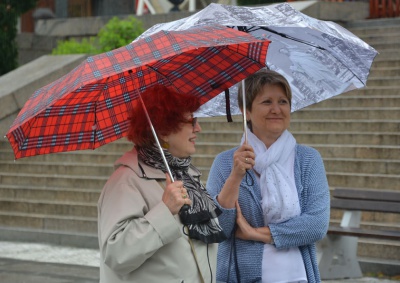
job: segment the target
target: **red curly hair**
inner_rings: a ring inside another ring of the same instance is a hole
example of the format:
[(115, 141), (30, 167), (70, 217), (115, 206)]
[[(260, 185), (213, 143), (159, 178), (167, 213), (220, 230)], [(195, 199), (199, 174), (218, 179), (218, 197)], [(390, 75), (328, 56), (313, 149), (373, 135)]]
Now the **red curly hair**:
[[(193, 95), (178, 93), (161, 85), (159, 86), (151, 87), (141, 95), (152, 123), (158, 137), (162, 136), (166, 136), (172, 133), (178, 132), (181, 128), (182, 123), (187, 122), (187, 113), (194, 113), (200, 106), (200, 100)], [(129, 116), (130, 124), (126, 138), (138, 146), (149, 146), (154, 144), (155, 140), (150, 128), (148, 121), (140, 101), (138, 98), (133, 105), (133, 109)]]

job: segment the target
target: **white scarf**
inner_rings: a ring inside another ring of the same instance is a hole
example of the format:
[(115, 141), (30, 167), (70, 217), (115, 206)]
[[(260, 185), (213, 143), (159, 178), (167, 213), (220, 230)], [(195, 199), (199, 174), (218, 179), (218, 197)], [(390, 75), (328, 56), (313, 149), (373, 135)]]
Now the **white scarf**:
[[(294, 161), (296, 140), (290, 132), (286, 130), (281, 135), (269, 148), (248, 129), (248, 142), (253, 148), (256, 156), (254, 169), (260, 176), (260, 184), (265, 224), (272, 223), (280, 223), (300, 214), (300, 208), (297, 191), (294, 178)], [(241, 142), (244, 143), (244, 135)]]

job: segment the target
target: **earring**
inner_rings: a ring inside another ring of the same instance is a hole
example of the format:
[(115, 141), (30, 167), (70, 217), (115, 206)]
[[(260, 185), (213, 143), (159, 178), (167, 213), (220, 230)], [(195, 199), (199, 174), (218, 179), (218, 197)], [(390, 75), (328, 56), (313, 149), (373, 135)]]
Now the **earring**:
[(161, 140), (161, 145), (164, 149), (168, 149), (169, 147), (169, 143), (163, 140)]

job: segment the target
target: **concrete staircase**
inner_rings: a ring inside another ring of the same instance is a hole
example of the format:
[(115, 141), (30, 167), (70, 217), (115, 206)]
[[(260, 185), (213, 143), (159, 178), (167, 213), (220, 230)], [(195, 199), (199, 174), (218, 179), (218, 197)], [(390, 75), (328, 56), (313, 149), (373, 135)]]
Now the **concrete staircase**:
[[(380, 52), (373, 64), (367, 88), (347, 93), (317, 104), (292, 114), (291, 130), (298, 142), (312, 146), (319, 150), (324, 159), (330, 187), (341, 186), (400, 190), (400, 19), (359, 21), (348, 24), (348, 28), (373, 46)], [(6, 139), (1, 139), (0, 147), (0, 240), (29, 241), (45, 242), (57, 244), (97, 248), (97, 212), (96, 205), (102, 187), (112, 172), (113, 162), (125, 151), (133, 146), (123, 139), (93, 151), (81, 151), (30, 157), (14, 161), (13, 153)], [(214, 118), (200, 119), (203, 132), (198, 136), (197, 151), (193, 161), (203, 172), (202, 180), (206, 182), (210, 166), (216, 154), (237, 145), (240, 139), (242, 126), (239, 117), (234, 117), (235, 123), (227, 123), (224, 118)], [(374, 266), (379, 262), (400, 268), (400, 242), (368, 240), (360, 239), (359, 255), (364, 264)], [(363, 213), (363, 225), (373, 227), (389, 227), (400, 230), (400, 217), (395, 215), (384, 215), (376, 213)], [(342, 211), (332, 211), (332, 223), (339, 223)]]

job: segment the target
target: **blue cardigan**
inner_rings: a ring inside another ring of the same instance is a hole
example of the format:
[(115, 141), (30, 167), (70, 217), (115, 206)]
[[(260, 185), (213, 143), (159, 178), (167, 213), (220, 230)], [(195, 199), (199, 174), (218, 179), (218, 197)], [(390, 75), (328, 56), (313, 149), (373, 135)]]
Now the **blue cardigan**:
[[(301, 215), (281, 223), (269, 225), (275, 244), (278, 249), (293, 247), (299, 247), (306, 269), (308, 283), (321, 282), (318, 267), (315, 242), (322, 239), (326, 234), (328, 228), (330, 216), (330, 193), (323, 161), (318, 151), (310, 147), (297, 144), (294, 166), (295, 179), (301, 210)], [(207, 189), (223, 212), (219, 217), (219, 221), (229, 239), (219, 244), (217, 260), (217, 281), (227, 282), (228, 271), (230, 267), (230, 283), (237, 282), (233, 259), (229, 268), (229, 260), (231, 245), (231, 237), (236, 217), (236, 209), (225, 209), (220, 206), (216, 198), (231, 172), (233, 164), (233, 155), (237, 148), (233, 148), (217, 155), (211, 168), (207, 183)], [(236, 239), (236, 252), (241, 283), (254, 282), (261, 282), (263, 249), (264, 243), (260, 242)], [(253, 170), (248, 171), (253, 180), (253, 186), (250, 176), (245, 176), (240, 185), (239, 202), (243, 215), (252, 227), (264, 227), (264, 223), (261, 205), (261, 193)]]

